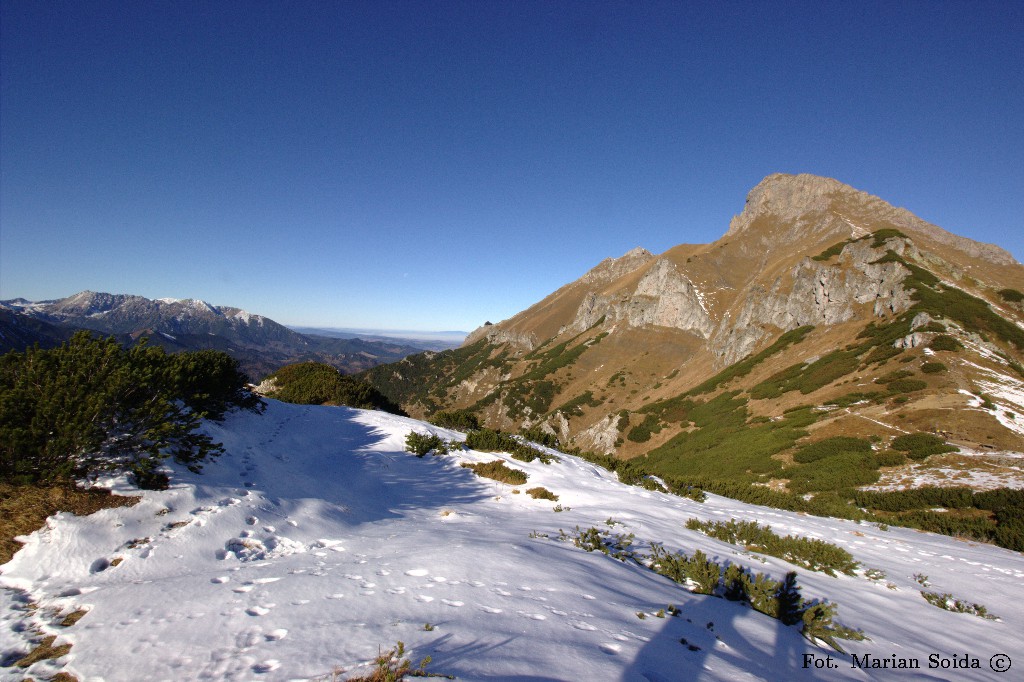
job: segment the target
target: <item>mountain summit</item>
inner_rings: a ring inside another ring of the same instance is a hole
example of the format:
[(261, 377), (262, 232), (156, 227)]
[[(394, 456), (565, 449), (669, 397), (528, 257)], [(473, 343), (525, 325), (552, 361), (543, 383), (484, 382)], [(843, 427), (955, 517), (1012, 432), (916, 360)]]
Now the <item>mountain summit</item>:
[(693, 412), (734, 401), (730, 418), (749, 430), (781, 420), (794, 408), (814, 408), (806, 425), (762, 449), (755, 465), (734, 473), (783, 486), (792, 451), (823, 437), (847, 436), (870, 439), (876, 450), (900, 434), (942, 430), (945, 439), (975, 450), (1024, 452), (1024, 306), (1024, 268), (1004, 249), (954, 235), (878, 198), (826, 177), (774, 174), (755, 186), (722, 238), (711, 244), (682, 244), (656, 256), (640, 248), (606, 261), (512, 318), (476, 329), (458, 351), (417, 356), (371, 370), (368, 376), (377, 387), (418, 417), (451, 408), (473, 410), (487, 425), (508, 430), (540, 429), (557, 436), (564, 445), (627, 457), (672, 460), (663, 471), (677, 471), (682, 452), (686, 461), (700, 461), (693, 439), (723, 415), (702, 422)]

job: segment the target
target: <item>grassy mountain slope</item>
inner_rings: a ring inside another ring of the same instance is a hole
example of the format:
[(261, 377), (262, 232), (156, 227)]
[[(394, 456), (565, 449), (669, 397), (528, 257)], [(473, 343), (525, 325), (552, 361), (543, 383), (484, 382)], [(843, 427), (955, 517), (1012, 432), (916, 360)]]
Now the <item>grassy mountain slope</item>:
[[(744, 209), (721, 239), (708, 245), (681, 245), (657, 256), (640, 249), (609, 260), (509, 320), (477, 329), (458, 350), (412, 356), (365, 373), (374, 385), (416, 417), (455, 407), (475, 412), (487, 426), (508, 430), (542, 428), (570, 447), (640, 460), (653, 473), (762, 484), (794, 492), (828, 493), (857, 487), (960, 482), (979, 488), (1023, 481), (1024, 440), (1024, 268), (1002, 249), (960, 238), (865, 193), (822, 177), (773, 175), (752, 189)], [(797, 461), (801, 446), (836, 437), (858, 438), (869, 451), (840, 451), (815, 463)], [(926, 432), (961, 449), (914, 458), (892, 446), (895, 438)]]

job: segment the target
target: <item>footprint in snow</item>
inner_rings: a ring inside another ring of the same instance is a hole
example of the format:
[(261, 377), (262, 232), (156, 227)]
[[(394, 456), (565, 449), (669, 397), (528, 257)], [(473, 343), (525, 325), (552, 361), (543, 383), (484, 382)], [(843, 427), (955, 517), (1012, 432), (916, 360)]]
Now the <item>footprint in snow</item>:
[(496, 588), (492, 591), (500, 596), (507, 597), (512, 596), (512, 593), (507, 591), (500, 588)]
[(384, 569), (380, 569), (375, 573), (379, 576), (386, 576), (390, 575), (391, 571)]
[(263, 606), (259, 605), (253, 606), (249, 608), (245, 611), (248, 615), (252, 616), (257, 617), (263, 616), (270, 612), (273, 605), (267, 604), (269, 605)]
[(462, 607), (464, 604), (464, 602), (456, 600), (442, 599), (442, 603), (452, 607)]
[(412, 569), (405, 572), (405, 575), (416, 577), (422, 577), (428, 575), (429, 571), (425, 569)]
[(258, 663), (252, 665), (252, 670), (256, 673), (265, 673), (275, 671), (281, 667), (281, 663), (275, 659), (268, 659), (268, 660)]
[(285, 638), (288, 634), (288, 630), (283, 628), (278, 628), (280, 629), (275, 629), (269, 632), (264, 635), (266, 641), (278, 641)]
[(599, 649), (604, 653), (610, 655), (617, 655), (621, 650), (621, 646), (616, 644), (610, 643), (603, 643), (599, 645)]
[(493, 614), (498, 614), (502, 613), (502, 609), (494, 607), (487, 606), (481, 605), (480, 609), (486, 613)]
[(216, 584), (222, 584), (230, 581), (230, 577), (226, 576), (217, 576), (219, 577), (212, 578), (210, 582)]
[(542, 614), (534, 613), (530, 613), (522, 611), (518, 611), (517, 613), (522, 616), (534, 620), (541, 621), (546, 620), (546, 616)]
[(428, 603), (434, 601), (434, 597), (426, 595), (417, 595), (416, 600), (424, 603)]
[(259, 523), (259, 521), (258, 517), (254, 516), (250, 516), (246, 519), (246, 523), (251, 526), (254, 526)]
[(584, 621), (573, 620), (568, 622), (571, 626), (579, 630), (586, 631), (595, 631), (596, 627)]
[(246, 593), (252, 590), (254, 586), (250, 584), (243, 584), (245, 585), (238, 586), (233, 588), (232, 591), (236, 593)]
[(587, 594), (582, 594), (581, 597), (586, 600), (592, 600), (596, 599), (593, 595)]
[(388, 593), (396, 595), (404, 594), (406, 592), (405, 588), (399, 587), (389, 588), (387, 591)]

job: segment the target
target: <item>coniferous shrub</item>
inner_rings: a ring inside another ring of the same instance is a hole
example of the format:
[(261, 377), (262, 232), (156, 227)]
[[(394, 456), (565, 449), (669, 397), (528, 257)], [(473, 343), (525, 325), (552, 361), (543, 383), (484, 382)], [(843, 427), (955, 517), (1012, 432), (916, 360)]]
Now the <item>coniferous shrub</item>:
[(170, 356), (159, 347), (148, 347), (144, 340), (126, 350), (112, 338), (100, 340), (82, 331), (56, 349), (31, 348), (22, 353), (12, 352), (0, 357), (0, 478), (19, 483), (54, 482), (112, 471), (129, 471), (139, 485), (165, 487), (167, 478), (158, 471), (158, 464), (169, 457), (197, 472), (205, 460), (222, 453), (222, 447), (197, 430), (203, 417), (219, 419), (231, 408), (262, 409), (262, 402), (248, 393), (236, 362), (222, 353), (207, 351)]
[(437, 412), (428, 419), (433, 424), (445, 428), (466, 432), (476, 430), (480, 428), (479, 420), (476, 415), (467, 410), (445, 410)]
[(797, 584), (797, 575), (796, 571), (790, 571), (786, 575), (778, 590), (777, 602), (778, 606), (777, 618), (786, 625), (792, 625), (801, 621), (804, 601), (800, 593), (800, 588)]
[(340, 405), (363, 409), (377, 409), (397, 414), (405, 414), (400, 408), (367, 382), (349, 375), (343, 375), (335, 368), (324, 363), (314, 362), (304, 362), (286, 366), (269, 375), (265, 380), (274, 384), (274, 388), (267, 392), (267, 396), (289, 403), (321, 405), (325, 404)]
[(412, 431), (406, 436), (406, 450), (421, 458), (432, 451), (436, 454), (447, 454), (449, 450), (448, 444), (435, 434), (422, 434)]
[(691, 558), (687, 561), (686, 570), (687, 577), (695, 584), (693, 590), (697, 594), (713, 594), (717, 588), (721, 577), (721, 573), (719, 565), (709, 559), (701, 550), (697, 550)]
[(926, 374), (933, 374), (947, 371), (948, 369), (946, 365), (940, 362), (924, 362), (921, 367), (921, 371)]
[(938, 351), (957, 351), (963, 348), (962, 344), (951, 336), (943, 334), (939, 334), (931, 342), (928, 347), (933, 350)]
[(914, 433), (896, 437), (891, 444), (892, 449), (904, 452), (912, 459), (923, 459), (931, 455), (958, 451), (957, 447), (946, 444), (945, 440), (935, 434), (921, 433)]
[(559, 461), (557, 457), (542, 451), (523, 442), (516, 437), (497, 431), (489, 429), (480, 429), (467, 434), (466, 446), (472, 449), (485, 452), (506, 452), (516, 459), (525, 462), (531, 462), (539, 458), (543, 463), (548, 464)]
[(871, 443), (865, 439), (843, 436), (838, 436), (821, 440), (801, 447), (794, 455), (794, 460), (800, 463), (807, 463), (844, 453), (852, 452), (867, 453), (872, 451)]
[(998, 292), (1001, 298), (1005, 301), (1013, 303), (1019, 303), (1024, 301), (1024, 293), (1014, 289), (1008, 288), (1004, 288)]
[(748, 602), (750, 599), (749, 586), (749, 578), (745, 570), (737, 564), (729, 564), (726, 568), (723, 577), (723, 581), (724, 589), (723, 596), (730, 601), (737, 601)]

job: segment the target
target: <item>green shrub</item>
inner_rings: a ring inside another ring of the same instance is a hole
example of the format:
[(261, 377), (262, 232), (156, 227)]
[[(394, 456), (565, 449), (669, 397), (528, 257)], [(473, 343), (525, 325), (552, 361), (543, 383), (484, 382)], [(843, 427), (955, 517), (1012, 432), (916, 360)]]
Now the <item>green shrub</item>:
[(888, 373), (875, 379), (873, 383), (880, 384), (886, 384), (913, 376), (914, 372), (907, 370), (898, 370)]
[(824, 459), (805, 464), (800, 464), (785, 470), (784, 475), (789, 478), (788, 489), (795, 493), (803, 493), (834, 490), (840, 490), (876, 483), (879, 478), (876, 460), (871, 453), (850, 452), (835, 455)]
[(921, 380), (915, 379), (901, 379), (888, 382), (887, 386), (891, 394), (905, 393), (909, 393), (921, 390), (927, 388), (927, 383)]
[(997, 292), (1004, 301), (1015, 303), (1019, 303), (1024, 301), (1024, 293), (1014, 289), (1009, 288), (1005, 288)]
[(406, 450), (414, 454), (418, 457), (423, 457), (432, 451), (437, 455), (442, 455), (450, 453), (451, 445), (435, 434), (422, 434), (412, 431), (406, 436)]
[(568, 416), (582, 416), (584, 412), (583, 408), (587, 406), (594, 407), (599, 406), (602, 401), (594, 398), (592, 392), (588, 390), (558, 407), (555, 411), (559, 411)]
[(661, 430), (660, 421), (656, 415), (652, 414), (647, 414), (643, 422), (638, 425), (633, 427), (626, 435), (627, 439), (633, 442), (640, 443), (650, 440), (652, 434)]
[(837, 436), (818, 441), (801, 447), (794, 456), (794, 460), (800, 463), (808, 463), (843, 453), (854, 452), (866, 453), (872, 451), (872, 446), (869, 441), (860, 438), (841, 436)]
[(519, 435), (526, 440), (541, 445), (552, 448), (557, 448), (561, 445), (556, 435), (543, 430), (540, 426), (534, 426), (529, 428), (520, 430)]
[(928, 347), (935, 351), (957, 351), (963, 348), (962, 344), (952, 337), (944, 334), (939, 334), (931, 342)]
[(434, 413), (429, 419), (430, 423), (445, 428), (466, 432), (479, 429), (480, 425), (478, 417), (470, 411), (464, 410), (445, 410)]
[(889, 238), (907, 238), (906, 234), (895, 228), (884, 228), (874, 231), (871, 236), (873, 237), (872, 248), (881, 248)]
[(774, 399), (790, 391), (797, 390), (806, 395), (825, 386), (857, 369), (860, 363), (857, 351), (833, 351), (813, 362), (793, 365), (775, 374), (751, 389), (750, 394), (755, 399)]
[(935, 361), (937, 362), (926, 362), (921, 365), (921, 371), (926, 374), (934, 374), (949, 371), (945, 364)]
[(684, 395), (693, 396), (711, 392), (723, 384), (735, 378), (739, 378), (747, 375), (761, 362), (793, 345), (800, 343), (814, 328), (813, 326), (803, 326), (784, 333), (778, 339), (765, 349), (733, 364), (723, 370), (716, 375), (691, 389)]
[(539, 459), (546, 464), (559, 461), (557, 457), (544, 452), (525, 443), (513, 436), (489, 429), (480, 429), (467, 434), (466, 447), (485, 452), (506, 452), (519, 461), (530, 462)]
[(166, 477), (157, 471), (158, 464), (169, 457), (197, 472), (204, 461), (221, 453), (223, 448), (198, 430), (202, 417), (221, 418), (228, 409), (242, 408), (260, 411), (264, 404), (245, 390), (245, 378), (232, 358), (215, 351), (168, 355), (160, 348), (147, 346), (143, 341), (126, 350), (112, 338), (101, 340), (81, 331), (58, 348), (46, 350), (36, 348), (0, 355), (0, 481), (19, 483), (53, 482), (119, 471), (131, 472), (139, 485), (166, 486)]
[(811, 570), (823, 572), (833, 577), (837, 571), (853, 576), (859, 565), (850, 553), (840, 547), (821, 540), (788, 535), (783, 537), (773, 532), (770, 526), (763, 526), (751, 521), (702, 521), (693, 517), (686, 522), (687, 529), (698, 531), (720, 540), (745, 547), (749, 550), (774, 556)]
[(488, 478), (513, 485), (520, 485), (525, 483), (528, 478), (526, 472), (508, 467), (500, 460), (495, 460), (491, 462), (473, 464), (464, 462), (461, 466), (472, 470), (479, 476)]
[(882, 392), (853, 392), (833, 399), (827, 404), (834, 405), (838, 407), (846, 407), (864, 401), (873, 401), (883, 396)]
[(931, 455), (958, 451), (957, 447), (949, 445), (939, 436), (926, 433), (916, 433), (903, 435), (895, 438), (891, 445), (892, 449), (904, 452), (912, 459), (923, 459)]
[(966, 613), (990, 620), (998, 620), (998, 616), (988, 613), (987, 609), (982, 605), (954, 598), (952, 594), (946, 593), (941, 594), (936, 592), (921, 591), (921, 595), (931, 604), (945, 610), (960, 613)]
[(850, 243), (850, 240), (846, 240), (832, 245), (817, 255), (812, 257), (812, 260), (819, 261), (825, 261), (831, 259), (831, 258), (840, 254), (845, 246)]
[(404, 414), (399, 407), (366, 381), (347, 375), (343, 375), (335, 368), (324, 363), (314, 362), (305, 362), (285, 366), (267, 377), (264, 381), (273, 382), (274, 388), (268, 391), (267, 395), (278, 400), (298, 404), (326, 404), (341, 405), (363, 409), (377, 409), (399, 414)]

